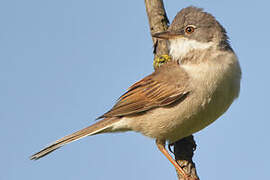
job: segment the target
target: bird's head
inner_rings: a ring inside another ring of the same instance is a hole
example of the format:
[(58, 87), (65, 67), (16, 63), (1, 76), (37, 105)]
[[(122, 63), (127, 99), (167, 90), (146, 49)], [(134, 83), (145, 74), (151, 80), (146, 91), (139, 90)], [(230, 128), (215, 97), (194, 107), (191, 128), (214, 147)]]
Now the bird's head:
[(193, 50), (203, 50), (211, 48), (216, 49), (232, 50), (228, 42), (228, 38), (225, 30), (216, 19), (212, 15), (208, 13), (203, 11), (203, 9), (194, 7), (191, 6), (183, 9), (177, 14), (167, 31), (154, 34), (153, 33), (153, 37), (169, 40), (169, 45), (170, 55), (175, 59), (179, 59), (184, 58), (186, 54)]

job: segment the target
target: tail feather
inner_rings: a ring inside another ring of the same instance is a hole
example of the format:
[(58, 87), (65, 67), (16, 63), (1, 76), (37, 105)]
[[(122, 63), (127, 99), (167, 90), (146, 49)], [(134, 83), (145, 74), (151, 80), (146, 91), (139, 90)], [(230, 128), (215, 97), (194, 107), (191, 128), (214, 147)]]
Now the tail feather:
[(46, 155), (63, 146), (71, 142), (78, 140), (87, 136), (89, 136), (97, 134), (104, 132), (109, 132), (111, 127), (113, 123), (117, 122), (120, 119), (116, 118), (113, 118), (115, 119), (104, 119), (94, 124), (76, 132), (72, 134), (66, 136), (54, 142), (50, 145), (46, 147), (40, 151), (30, 157), (31, 160), (36, 160)]

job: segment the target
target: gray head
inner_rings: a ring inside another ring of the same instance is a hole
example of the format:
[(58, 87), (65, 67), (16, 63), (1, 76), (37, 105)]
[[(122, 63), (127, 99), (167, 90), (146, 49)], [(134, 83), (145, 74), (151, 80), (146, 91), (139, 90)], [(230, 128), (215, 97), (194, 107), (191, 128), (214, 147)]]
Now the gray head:
[(155, 34), (152, 36), (158, 38), (165, 39), (169, 40), (172, 48), (172, 46), (178, 46), (183, 49), (183, 45), (185, 46), (184, 49), (190, 48), (192, 49), (213, 47), (222, 50), (228, 50), (232, 51), (232, 50), (229, 44), (227, 35), (225, 30), (216, 19), (212, 15), (208, 13), (203, 11), (203, 9), (194, 7), (191, 6), (183, 9), (177, 14), (167, 31)]

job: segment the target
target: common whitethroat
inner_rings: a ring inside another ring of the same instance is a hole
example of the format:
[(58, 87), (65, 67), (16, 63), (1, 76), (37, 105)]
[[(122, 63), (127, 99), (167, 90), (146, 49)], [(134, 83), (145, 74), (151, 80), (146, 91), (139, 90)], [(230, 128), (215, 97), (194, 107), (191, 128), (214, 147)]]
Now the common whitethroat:
[(212, 123), (228, 109), (234, 100), (239, 95), (241, 74), (241, 70), (236, 56), (228, 41), (228, 38), (225, 30), (217, 20), (210, 14), (199, 8), (193, 7), (188, 7), (183, 9), (177, 14), (169, 28), (166, 32), (162, 32), (152, 35), (154, 37), (168, 40), (169, 46), (169, 52), (172, 60), (156, 69), (156, 71), (131, 86), (119, 99), (113, 108), (98, 118), (101, 120), (92, 125), (60, 139), (54, 142), (50, 145), (39, 152), (31, 156), (31, 159), (36, 160), (61, 147), (64, 145), (87, 136), (111, 132), (135, 131), (152, 138), (156, 140), (157, 147), (172, 163), (180, 174), (187, 178), (187, 176), (181, 168), (169, 154), (165, 147), (165, 142), (173, 143), (202, 129)]

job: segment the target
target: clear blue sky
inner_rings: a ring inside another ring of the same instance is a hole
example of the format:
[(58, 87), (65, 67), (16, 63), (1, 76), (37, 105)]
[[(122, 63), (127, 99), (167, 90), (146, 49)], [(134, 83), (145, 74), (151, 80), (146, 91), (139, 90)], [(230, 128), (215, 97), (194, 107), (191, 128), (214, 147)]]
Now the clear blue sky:
[[(95, 180), (112, 179), (127, 180), (154, 179), (159, 180), (176, 178), (175, 170), (156, 148), (154, 141), (139, 134), (134, 133), (108, 134), (89, 137), (73, 143), (38, 161), (29, 161), (29, 156), (56, 139), (89, 125), (98, 116), (110, 109), (120, 95), (133, 83), (152, 72), (152, 44), (143, 0), (122, 0), (108, 1), (102, 0), (80, 1), (70, 0), (48, 1), (26, 0), (0, 1), (0, 119), (1, 124), (0, 137), (1, 141), (0, 158), (0, 180), (41, 180), (56, 179), (75, 180)], [(269, 8), (270, 4), (268, 0), (250, 1), (179, 0), (164, 2), (170, 21), (180, 9), (189, 5), (199, 6), (212, 13), (226, 28), (231, 39), (231, 43), (239, 58), (243, 72), (242, 84), (240, 97), (231, 107), (228, 112), (213, 124), (195, 135), (198, 146), (194, 159), (201, 179), (214, 180), (243, 179), (247, 180), (260, 179), (270, 179), (269, 170), (269, 126), (270, 74), (269, 45), (270, 37)]]

